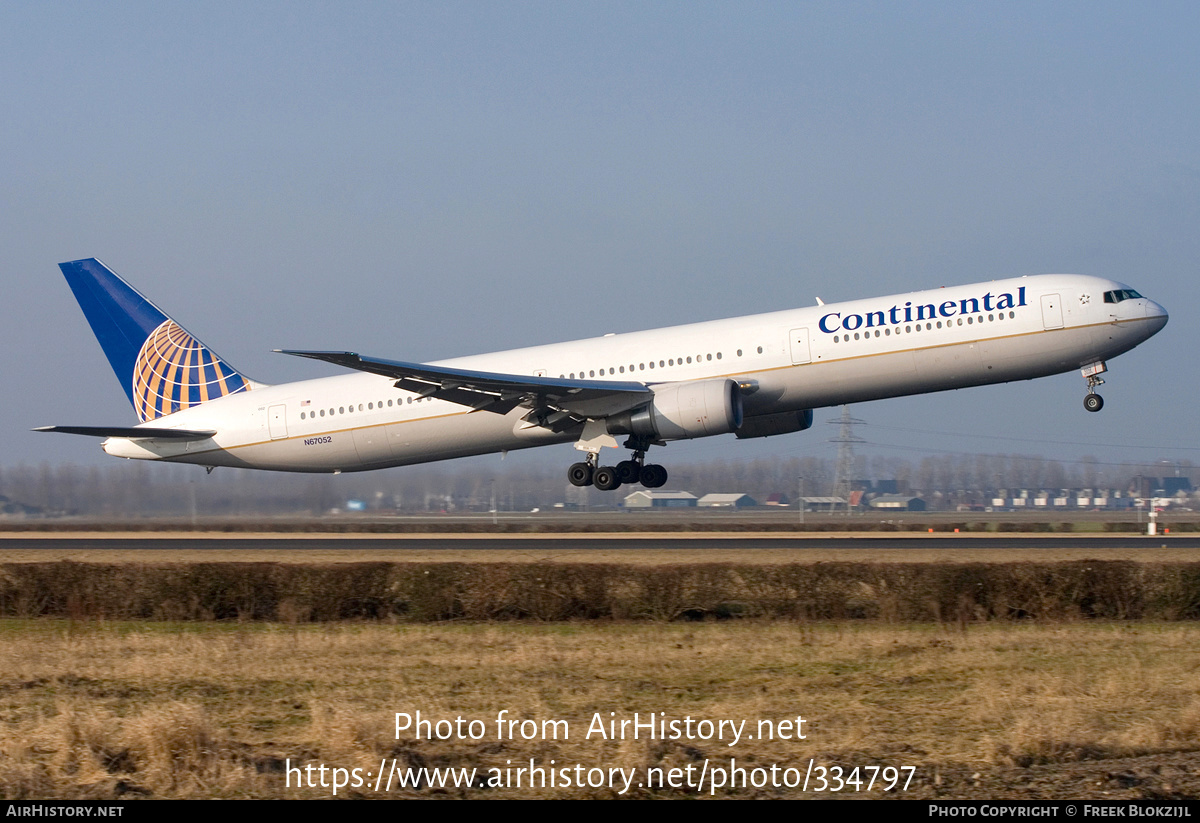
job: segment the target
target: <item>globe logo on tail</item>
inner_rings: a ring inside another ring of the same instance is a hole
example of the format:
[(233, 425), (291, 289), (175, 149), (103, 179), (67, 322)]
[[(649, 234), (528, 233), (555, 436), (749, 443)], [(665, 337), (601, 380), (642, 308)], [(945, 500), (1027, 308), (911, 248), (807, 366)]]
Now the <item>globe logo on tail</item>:
[(143, 344), (135, 362), (133, 378), (133, 397), (135, 409), (142, 422), (153, 420), (222, 396), (249, 390), (251, 386), (243, 377), (172, 320), (167, 319), (151, 332)]

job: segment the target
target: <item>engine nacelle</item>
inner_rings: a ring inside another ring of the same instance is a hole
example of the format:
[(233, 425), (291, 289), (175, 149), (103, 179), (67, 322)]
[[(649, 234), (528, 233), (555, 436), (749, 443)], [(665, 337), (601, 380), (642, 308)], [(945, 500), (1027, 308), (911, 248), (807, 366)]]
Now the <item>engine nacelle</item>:
[(730, 379), (713, 379), (659, 385), (653, 387), (653, 400), (645, 406), (607, 418), (607, 429), (610, 434), (628, 434), (656, 440), (670, 440), (687, 439), (734, 432), (742, 425), (742, 399), (737, 383)]
[(741, 427), (737, 430), (736, 435), (739, 439), (743, 439), (772, 436), (805, 430), (812, 427), (814, 412), (812, 409), (755, 416), (745, 418)]

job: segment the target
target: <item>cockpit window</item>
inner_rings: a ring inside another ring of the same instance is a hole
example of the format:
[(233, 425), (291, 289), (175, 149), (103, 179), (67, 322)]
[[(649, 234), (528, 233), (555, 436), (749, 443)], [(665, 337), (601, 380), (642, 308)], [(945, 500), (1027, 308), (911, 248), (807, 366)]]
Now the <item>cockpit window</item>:
[(1135, 290), (1127, 289), (1122, 290), (1117, 290), (1109, 291), (1104, 293), (1104, 303), (1118, 303), (1128, 299), (1135, 299), (1144, 297)]

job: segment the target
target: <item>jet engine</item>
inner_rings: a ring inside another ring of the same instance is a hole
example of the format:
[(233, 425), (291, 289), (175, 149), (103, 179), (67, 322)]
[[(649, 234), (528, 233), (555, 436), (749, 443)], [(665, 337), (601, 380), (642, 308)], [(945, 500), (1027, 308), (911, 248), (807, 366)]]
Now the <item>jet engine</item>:
[(742, 425), (742, 400), (737, 383), (730, 379), (711, 379), (658, 385), (653, 387), (653, 400), (645, 406), (607, 417), (607, 431), (611, 434), (627, 434), (661, 441), (687, 439), (734, 432)]
[(773, 436), (805, 430), (811, 427), (813, 422), (813, 410), (794, 411), (747, 417), (736, 433), (737, 438), (744, 439)]

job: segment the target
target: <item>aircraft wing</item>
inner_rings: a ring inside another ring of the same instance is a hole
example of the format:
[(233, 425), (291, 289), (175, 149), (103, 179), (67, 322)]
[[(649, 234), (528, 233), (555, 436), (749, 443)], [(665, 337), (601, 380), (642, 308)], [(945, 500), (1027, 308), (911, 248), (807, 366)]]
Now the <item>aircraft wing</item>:
[(173, 439), (182, 440), (200, 440), (209, 438), (217, 433), (213, 430), (194, 430), (147, 427), (102, 427), (80, 426), (44, 426), (33, 429), (32, 431), (66, 433), (102, 437), (139, 438)]
[(394, 378), (396, 387), (426, 397), (433, 397), (469, 407), (473, 410), (506, 414), (519, 405), (532, 409), (526, 419), (559, 431), (587, 418), (603, 417), (630, 410), (649, 400), (653, 391), (645, 384), (637, 382), (572, 379), (484, 372), (365, 357), (353, 352), (336, 352), (277, 350), (281, 353), (325, 361), (346, 367)]

